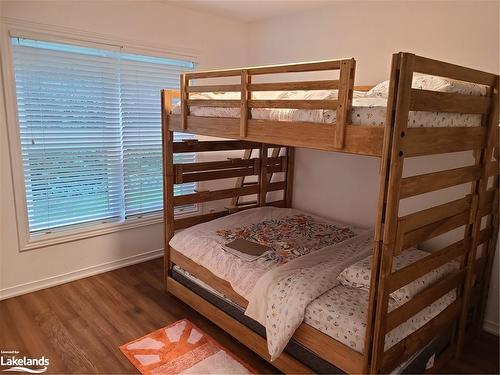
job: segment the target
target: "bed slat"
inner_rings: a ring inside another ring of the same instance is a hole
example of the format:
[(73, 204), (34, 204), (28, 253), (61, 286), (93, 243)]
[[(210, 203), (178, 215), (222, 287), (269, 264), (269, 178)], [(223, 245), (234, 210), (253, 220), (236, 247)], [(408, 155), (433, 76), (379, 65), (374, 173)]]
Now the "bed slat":
[(330, 60), (311, 62), (306, 63), (286, 64), (267, 66), (238, 68), (221, 70), (203, 71), (186, 73), (188, 79), (212, 78), (223, 77), (230, 77), (239, 76), (241, 70), (247, 70), (249, 74), (253, 75), (281, 73), (302, 72), (312, 71), (333, 70), (339, 69), (342, 59), (337, 60)]
[(457, 288), (463, 281), (465, 277), (465, 270), (456, 272), (433, 284), (399, 307), (389, 313), (387, 319), (387, 331), (389, 332), (412, 317), (426, 307), (433, 303), (453, 289)]
[(221, 170), (204, 172), (200, 172), (186, 173), (182, 174), (182, 178), (180, 179), (176, 175), (175, 184), (176, 184), (214, 180), (221, 179), (232, 178), (242, 176), (247, 176), (254, 175), (258, 174), (258, 169), (257, 172), (253, 166), (248, 168), (241, 168)]
[(478, 164), (472, 166), (462, 167), (454, 169), (435, 172), (407, 177), (402, 179), (400, 197), (402, 199), (417, 195), (466, 183), (479, 179), (481, 175), (481, 168)]
[(402, 141), (402, 147), (405, 157), (411, 157), (455, 152), (481, 149), (485, 146), (486, 132), (486, 127), (445, 127), (443, 128), (413, 128), (407, 129), (406, 134)]
[(444, 219), (461, 213), (470, 211), (472, 202), (472, 196), (468, 194), (468, 196), (446, 203), (439, 205), (407, 215), (400, 218), (400, 225), (402, 225), (402, 232), (405, 233), (418, 229), (427, 225), (432, 224)]
[(279, 108), (302, 109), (308, 109), (312, 110), (317, 109), (329, 109), (333, 110), (337, 108), (338, 104), (338, 100), (277, 100), (248, 100), (248, 107), (253, 108)]
[(388, 283), (388, 291), (391, 293), (409, 283), (425, 275), (433, 270), (466, 253), (470, 246), (470, 240), (461, 239), (463, 240), (458, 241), (415, 262), (391, 274)]
[(301, 81), (293, 82), (259, 83), (254, 83), (249, 85), (249, 91), (278, 91), (301, 90), (335, 90), (339, 88), (339, 80), (319, 80), (317, 81)]
[(188, 92), (191, 93), (200, 93), (221, 92), (240, 92), (241, 86), (238, 84), (228, 84), (226, 85), (220, 84), (218, 85), (201, 85), (189, 86), (188, 88)]
[(249, 149), (260, 148), (260, 144), (255, 142), (238, 140), (212, 141), (196, 141), (198, 140), (193, 141), (173, 142), (173, 153), (207, 152), (212, 151), (219, 151), (240, 150)]
[(415, 56), (414, 63), (414, 71), (421, 73), (449, 78), (491, 86), (493, 86), (497, 76), (493, 74), (457, 65), (448, 63), (419, 56)]
[[(186, 195), (174, 196), (174, 206), (179, 206), (198, 203), (233, 198), (231, 197), (250, 195), (259, 193), (259, 185), (257, 184), (234, 188), (212, 191), (204, 191)], [(268, 191), (276, 191), (283, 190), (286, 186), (284, 181), (270, 183), (268, 186)]]
[(190, 194), (177, 196), (174, 197), (174, 206), (180, 206), (205, 202), (223, 199), (231, 198), (237, 196), (242, 196), (254, 194), (258, 192), (259, 188), (257, 184), (253, 185), (237, 188), (233, 188), (214, 191), (202, 191)]
[(176, 164), (173, 166), (182, 170), (182, 172), (189, 172), (206, 171), (224, 169), (232, 168), (251, 167), (255, 165), (257, 158), (245, 159), (238, 158), (235, 158), (224, 161), (196, 162), (192, 163), (186, 163)]
[(206, 107), (214, 107), (235, 108), (239, 108), (240, 106), (240, 100), (238, 99), (235, 100), (231, 99), (190, 99), (186, 101), (189, 106)]
[(438, 236), (461, 226), (468, 224), (470, 219), (470, 211), (466, 211), (459, 214), (437, 221), (407, 233), (403, 235), (401, 248), (405, 249), (409, 247), (414, 246), (422, 242)]
[(487, 114), (490, 106), (490, 98), (486, 97), (466, 95), (454, 93), (441, 92), (417, 89), (412, 89), (411, 93), (410, 110), (417, 111), (440, 112), (458, 113), (479, 114)]

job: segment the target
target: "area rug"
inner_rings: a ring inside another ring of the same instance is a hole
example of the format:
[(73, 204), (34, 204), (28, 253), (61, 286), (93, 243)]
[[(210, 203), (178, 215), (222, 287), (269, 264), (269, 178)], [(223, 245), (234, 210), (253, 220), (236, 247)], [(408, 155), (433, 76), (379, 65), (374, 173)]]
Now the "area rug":
[(129, 360), (144, 375), (154, 374), (248, 374), (257, 373), (254, 369), (223, 347), (188, 320), (184, 319), (121, 346), (120, 349)]

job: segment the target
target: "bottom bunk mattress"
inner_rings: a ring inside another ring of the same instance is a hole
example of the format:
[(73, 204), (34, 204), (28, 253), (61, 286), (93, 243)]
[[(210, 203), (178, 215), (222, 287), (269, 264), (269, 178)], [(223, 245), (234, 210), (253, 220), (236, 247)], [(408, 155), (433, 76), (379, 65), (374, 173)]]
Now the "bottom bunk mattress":
[[(172, 273), (172, 277), (183, 285), (219, 308), (265, 338), (265, 328), (254, 320), (244, 315), (244, 309), (227, 298), (222, 294), (207, 284), (191, 275), (180, 267), (174, 266)], [(451, 329), (444, 332), (434, 339), (425, 347), (392, 372), (397, 373), (413, 374), (422, 373), (431, 365), (436, 354), (440, 354), (449, 344), (451, 335)], [(344, 373), (343, 371), (315, 354), (301, 344), (291, 340), (285, 349), (286, 352), (296, 358), (317, 373), (328, 374)]]
[[(363, 354), (369, 299), (369, 294), (366, 290), (340, 285), (331, 289), (310, 303), (305, 312), (304, 322), (358, 352)], [(422, 326), (442, 311), (455, 300), (455, 292), (446, 295), (422, 310), (417, 314), (387, 334), (385, 345), (386, 350)], [(198, 279), (180, 267), (175, 266), (176, 272), (191, 280), (200, 286), (244, 311), (244, 307), (239, 305), (210, 285)], [(400, 305), (390, 298), (389, 303), (389, 311), (393, 310)]]
[[(245, 314), (249, 316), (265, 327), (269, 351), (273, 359), (278, 356), (291, 338), (296, 328), (304, 322), (354, 350), (363, 354), (369, 299), (370, 257), (373, 241), (372, 236), (366, 230), (322, 219), (297, 210), (271, 207), (262, 207), (244, 211), (189, 228), (175, 235), (170, 242), (170, 247), (202, 268), (201, 275), (212, 274), (217, 277), (202, 278), (217, 283), (217, 279), (229, 283), (234, 293), (242, 297), (232, 302), (249, 301)], [(452, 290), (388, 333), (385, 342), (386, 350), (422, 326), (442, 311), (456, 299), (456, 292)], [(393, 293), (389, 301), (389, 310), (393, 310), (410, 299), (428, 285), (456, 269), (457, 265), (452, 264), (436, 270)], [(241, 258), (226, 249), (227, 242), (241, 238), (269, 246), (272, 250), (267, 255), (251, 261)], [(430, 254), (416, 249), (410, 249), (394, 259), (395, 269), (404, 267)], [(217, 285), (207, 285), (198, 280), (196, 281), (219, 292), (225, 290)], [(189, 277), (190, 268), (176, 270)], [(220, 295), (228, 300), (232, 297)]]

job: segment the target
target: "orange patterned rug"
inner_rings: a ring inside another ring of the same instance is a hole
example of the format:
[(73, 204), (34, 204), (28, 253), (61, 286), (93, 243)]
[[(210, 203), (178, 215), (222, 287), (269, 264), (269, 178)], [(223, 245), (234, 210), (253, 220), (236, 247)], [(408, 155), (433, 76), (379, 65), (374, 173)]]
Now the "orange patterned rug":
[(213, 339), (189, 321), (184, 319), (121, 346), (120, 349), (133, 365), (143, 374), (243, 374), (257, 373), (254, 369), (221, 346)]

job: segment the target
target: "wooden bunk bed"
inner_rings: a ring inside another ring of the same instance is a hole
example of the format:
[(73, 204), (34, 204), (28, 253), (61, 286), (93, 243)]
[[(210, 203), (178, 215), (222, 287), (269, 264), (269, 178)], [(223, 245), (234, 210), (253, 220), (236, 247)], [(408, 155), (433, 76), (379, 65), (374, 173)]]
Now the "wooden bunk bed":
[[(188, 73), (181, 76), (181, 114), (172, 114), (173, 101), (180, 93), (162, 90), (165, 224), (165, 289), (184, 301), (265, 359), (270, 359), (264, 338), (172, 277), (173, 266), (177, 265), (243, 307), (248, 303), (229, 284), (168, 245), (177, 230), (213, 220), (238, 211), (261, 206), (292, 207), (294, 146), (364, 155), (380, 158), (380, 181), (377, 215), (375, 227), (366, 333), (363, 354), (304, 323), (296, 331), (293, 339), (342, 371), (349, 373), (387, 373), (406, 361), (443, 332), (452, 332), (446, 350), (439, 353), (432, 371), (451, 357), (460, 354), (467, 335), (477, 332), (482, 323), (499, 227), (498, 208), (498, 101), (499, 79), (496, 75), (406, 53), (393, 54), (385, 126), (349, 124), (349, 115), (354, 89), (355, 60), (348, 59), (296, 64)], [(384, 350), (386, 333), (455, 288), (458, 298), (439, 314), (388, 350)], [(332, 124), (251, 119), (251, 108), (327, 109), (336, 111), (336, 122)], [(452, 260), (460, 260), (459, 269), (428, 287), (406, 303), (389, 312), (388, 301), (392, 292)], [(422, 73), (488, 86), (486, 97), (412, 89), (413, 73)], [(409, 111), (481, 114), (481, 127), (408, 127)], [(410, 159), (430, 155), (442, 155), (470, 150), (474, 156), (474, 164), (408, 176), (404, 167)], [(412, 246), (463, 227), (461, 238), (408, 266), (393, 272), (393, 258)], [(455, 200), (401, 215), (400, 202), (405, 199), (469, 183), (471, 192)], [(278, 90), (318, 90), (338, 89), (338, 100), (252, 100), (254, 92)], [(259, 150), (258, 157), (174, 165), (174, 154), (186, 152), (205, 152), (227, 150), (252, 150)], [(221, 211), (174, 218), (175, 206), (227, 199), (237, 202), (240, 196), (257, 195), (257, 203), (229, 206)], [(235, 188), (198, 192), (183, 196), (174, 196), (174, 183), (236, 178), (240, 179)], [(258, 76), (313, 71), (338, 72), (340, 77), (335, 80), (254, 83)], [(201, 117), (189, 114), (192, 106), (237, 107), (240, 111), (240, 118)], [(284, 351), (272, 364), (286, 373), (311, 373), (311, 369)], [(210, 91), (240, 92), (240, 100), (192, 100), (189, 94)], [(227, 140), (173, 142), (173, 131), (223, 138)], [(203, 79), (224, 79), (235, 76), (240, 82), (229, 84), (192, 85)], [(282, 191), (282, 200), (267, 202), (268, 193)], [(244, 177), (257, 176), (257, 183), (243, 183)], [(269, 157), (268, 149), (272, 147), (285, 150)], [(271, 174), (280, 172), (284, 176), (281, 182), (271, 178)]]

